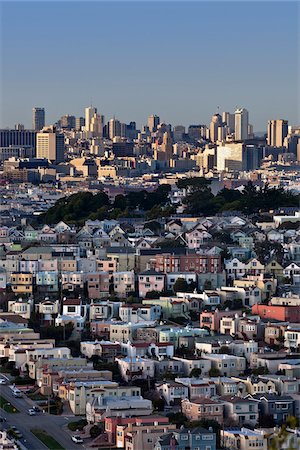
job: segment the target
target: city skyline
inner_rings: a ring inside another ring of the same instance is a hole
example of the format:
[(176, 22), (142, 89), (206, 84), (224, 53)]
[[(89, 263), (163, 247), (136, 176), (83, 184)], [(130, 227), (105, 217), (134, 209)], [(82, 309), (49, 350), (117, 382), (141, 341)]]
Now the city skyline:
[[(162, 121), (176, 125), (203, 123), (209, 124), (213, 113), (225, 111), (233, 112), (239, 106), (249, 110), (249, 122), (253, 124), (255, 131), (266, 131), (268, 120), (283, 118), (294, 124), (299, 124), (298, 99), (298, 17), (299, 5), (295, 2), (198, 2), (181, 3), (177, 2), (114, 2), (110, 4), (106, 2), (61, 2), (58, 15), (53, 2), (42, 2), (37, 9), (36, 2), (2, 3), (2, 58), (1, 87), (2, 95), (1, 128), (12, 127), (16, 123), (23, 123), (27, 129), (31, 127), (31, 113), (34, 106), (46, 107), (46, 125), (56, 122), (63, 113), (83, 117), (85, 107), (92, 102), (107, 122), (114, 115), (123, 122), (136, 121), (138, 127), (146, 123), (149, 115), (158, 114)], [(188, 21), (182, 21), (183, 13), (187, 15)], [(28, 57), (33, 48), (35, 57)]]

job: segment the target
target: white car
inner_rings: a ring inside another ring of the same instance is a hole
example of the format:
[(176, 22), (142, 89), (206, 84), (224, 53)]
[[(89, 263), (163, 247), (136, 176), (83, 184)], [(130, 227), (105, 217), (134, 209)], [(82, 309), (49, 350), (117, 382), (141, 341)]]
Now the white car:
[(84, 443), (83, 442), (83, 440), (80, 436), (76, 435), (71, 437), (72, 441), (78, 444)]
[(36, 415), (36, 411), (35, 410), (31, 408), (31, 409), (28, 410), (28, 414), (31, 416), (35, 416)]
[(4, 378), (0, 378), (0, 384), (6, 384), (6, 380)]

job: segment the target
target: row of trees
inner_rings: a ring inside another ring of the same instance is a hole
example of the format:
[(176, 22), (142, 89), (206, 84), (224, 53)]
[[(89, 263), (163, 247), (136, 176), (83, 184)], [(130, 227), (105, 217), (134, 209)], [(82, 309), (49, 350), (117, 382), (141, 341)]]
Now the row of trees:
[[(161, 217), (167, 217), (176, 212), (176, 208), (170, 204), (169, 199), (170, 185), (160, 185), (153, 193), (145, 190), (130, 192), (124, 195), (116, 195), (114, 202), (110, 201), (107, 193), (101, 192), (94, 195), (90, 192), (80, 192), (58, 200), (55, 205), (38, 218), (41, 223), (56, 223), (62, 220), (68, 223), (82, 224), (87, 219), (97, 220), (114, 219), (121, 217), (134, 217), (145, 216), (149, 219), (155, 219)], [(268, 184), (259, 189), (250, 181), (242, 191), (223, 188), (215, 197), (210, 188), (210, 181), (202, 177), (194, 177), (177, 181), (177, 186), (181, 189), (186, 189), (187, 194), (184, 200), (185, 212), (189, 214), (202, 214), (211, 215), (225, 211), (241, 211), (247, 214), (275, 209), (284, 206), (299, 206), (299, 197), (281, 188), (270, 188)]]
[(299, 204), (299, 195), (295, 195), (288, 191), (286, 191), (282, 188), (272, 188), (266, 183), (264, 187), (258, 188), (250, 181), (242, 191), (223, 188), (215, 197), (212, 193), (210, 186), (211, 182), (203, 177), (195, 177), (179, 180), (177, 184), (179, 188), (186, 189), (187, 194), (184, 200), (185, 208), (185, 212), (192, 214), (202, 214), (211, 215), (225, 211), (241, 211), (247, 214), (251, 214), (262, 211), (267, 211), (281, 207), (293, 206), (297, 207)]
[(40, 223), (56, 223), (62, 220), (68, 223), (80, 224), (89, 219), (93, 220), (116, 219), (119, 217), (136, 217), (145, 212), (150, 219), (172, 214), (175, 210), (168, 204), (168, 197), (170, 189), (170, 185), (162, 185), (152, 192), (148, 192), (144, 190), (129, 193), (125, 195), (120, 194), (116, 196), (114, 202), (111, 202), (107, 194), (102, 191), (94, 195), (90, 192), (80, 192), (60, 199), (44, 214), (39, 217)]

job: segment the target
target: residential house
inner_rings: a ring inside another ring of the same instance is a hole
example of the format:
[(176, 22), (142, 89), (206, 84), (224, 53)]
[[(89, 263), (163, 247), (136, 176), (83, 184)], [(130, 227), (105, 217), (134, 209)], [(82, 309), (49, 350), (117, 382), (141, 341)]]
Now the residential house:
[(211, 367), (218, 370), (222, 376), (231, 376), (238, 375), (244, 372), (246, 367), (246, 360), (244, 357), (240, 357), (232, 355), (222, 354), (202, 354), (202, 358), (211, 361)]
[(136, 379), (149, 379), (154, 378), (154, 360), (137, 357), (126, 357), (124, 358), (116, 358), (116, 363), (118, 364), (121, 375), (124, 381), (132, 381)]
[(184, 428), (167, 434), (163, 434), (157, 441), (155, 445), (154, 450), (185, 450), (188, 448), (191, 450), (216, 450), (216, 435), (212, 431), (203, 428), (197, 427), (198, 428), (188, 429)]
[(223, 424), (223, 410), (224, 406), (222, 401), (216, 400), (206, 397), (199, 397), (192, 400), (186, 399), (181, 400), (181, 406), (182, 412), (189, 420), (193, 421), (197, 421), (202, 419), (211, 420), (216, 420), (219, 424)]
[(92, 273), (88, 273), (86, 276), (87, 287), (88, 295), (89, 299), (98, 299), (109, 295), (109, 274), (106, 272), (96, 272)]
[(258, 421), (259, 415), (258, 406), (258, 402), (251, 397), (229, 396), (223, 396), (219, 398), (224, 403), (224, 414), (225, 422), (231, 425), (239, 426), (247, 424), (254, 426)]
[(28, 299), (18, 298), (20, 299), (12, 300), (8, 301), (8, 312), (16, 314), (26, 319), (30, 319), (32, 311), (33, 311), (33, 299), (29, 298)]
[(139, 295), (141, 298), (145, 298), (147, 293), (151, 292), (152, 291), (157, 291), (159, 292), (164, 291), (165, 287), (165, 274), (151, 270), (146, 270), (148, 271), (141, 272), (138, 276), (138, 283)]
[(254, 430), (243, 427), (241, 429), (235, 428), (230, 428), (221, 430), (221, 443), (224, 448), (229, 448), (233, 450), (251, 450), (254, 448), (261, 450), (268, 450), (268, 441), (266, 436), (263, 430)]
[(189, 388), (182, 384), (175, 381), (165, 381), (163, 382), (157, 382), (155, 386), (156, 390), (165, 401), (167, 405), (180, 405), (182, 399), (188, 398), (189, 394)]

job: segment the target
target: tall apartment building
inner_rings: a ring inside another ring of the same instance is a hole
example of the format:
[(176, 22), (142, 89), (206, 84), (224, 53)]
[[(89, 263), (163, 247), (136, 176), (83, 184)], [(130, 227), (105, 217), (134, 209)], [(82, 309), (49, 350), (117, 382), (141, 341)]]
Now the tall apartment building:
[(239, 141), (244, 140), (248, 138), (248, 130), (249, 120), (248, 116), (249, 116), (247, 109), (243, 108), (240, 108), (235, 111), (235, 140)]
[(44, 127), (40, 133), (37, 133), (37, 158), (45, 158), (54, 163), (59, 163), (64, 161), (64, 135), (57, 132), (54, 126)]
[(33, 130), (38, 131), (40, 131), (45, 125), (45, 109), (40, 107), (34, 107), (32, 111), (32, 126)]
[(282, 147), (284, 144), (284, 140), (285, 138), (288, 134), (288, 120), (279, 119), (277, 120), (272, 120), (268, 121), (268, 137), (267, 139), (268, 145), (278, 147)]

